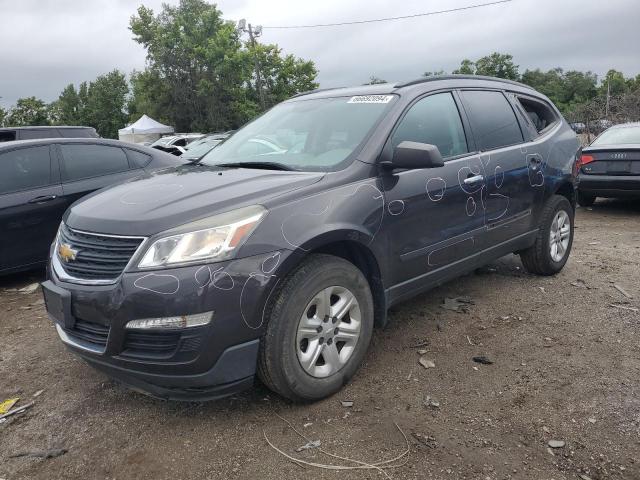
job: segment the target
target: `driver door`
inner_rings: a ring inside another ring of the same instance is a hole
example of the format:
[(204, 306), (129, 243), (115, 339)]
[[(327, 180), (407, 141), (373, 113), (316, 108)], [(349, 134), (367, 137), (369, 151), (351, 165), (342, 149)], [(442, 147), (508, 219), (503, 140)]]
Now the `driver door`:
[(388, 206), (385, 218), (390, 254), (389, 270), (392, 274), (391, 293), (393, 297), (402, 296), (437, 281), (438, 273), (474, 254), (479, 250), (485, 229), (485, 216), (482, 204), (482, 196), (485, 186), (480, 157), (472, 152), (456, 100), (450, 91), (428, 95), (411, 105), (389, 139), (393, 148), (405, 140), (437, 145), (445, 162), (443, 167), (395, 171), (381, 178)]

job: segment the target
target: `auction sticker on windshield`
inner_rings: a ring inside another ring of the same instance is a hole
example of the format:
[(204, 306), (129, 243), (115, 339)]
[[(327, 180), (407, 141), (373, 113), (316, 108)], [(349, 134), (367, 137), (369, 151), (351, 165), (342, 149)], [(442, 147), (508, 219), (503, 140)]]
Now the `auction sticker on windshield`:
[(387, 103), (393, 99), (393, 95), (363, 95), (361, 96), (354, 96), (346, 103)]

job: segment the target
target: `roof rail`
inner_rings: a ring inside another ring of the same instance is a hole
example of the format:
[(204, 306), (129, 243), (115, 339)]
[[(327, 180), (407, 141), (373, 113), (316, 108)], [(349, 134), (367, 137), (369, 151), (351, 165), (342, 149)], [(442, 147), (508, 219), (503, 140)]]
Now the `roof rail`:
[(397, 83), (394, 87), (399, 88), (419, 84), (433, 81), (446, 80), (456, 80), (460, 79), (467, 80), (478, 80), (493, 81), (515, 85), (529, 89), (533, 89), (531, 86), (511, 80), (488, 76), (479, 75), (457, 74), (450, 74), (448, 75), (443, 75), (419, 78), (411, 81)]
[(302, 92), (300, 92), (288, 98), (294, 98), (320, 92), (334, 90), (339, 89), (345, 87), (331, 87), (329, 88), (320, 88)]

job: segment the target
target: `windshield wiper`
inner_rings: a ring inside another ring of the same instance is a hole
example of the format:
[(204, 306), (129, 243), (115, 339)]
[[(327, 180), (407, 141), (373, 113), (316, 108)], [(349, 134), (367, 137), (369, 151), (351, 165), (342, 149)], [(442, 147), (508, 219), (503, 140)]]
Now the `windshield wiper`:
[(292, 171), (297, 170), (287, 165), (275, 162), (260, 162), (257, 161), (253, 162), (241, 162), (229, 163), (215, 164), (211, 166), (216, 166), (234, 168), (239, 168), (260, 169), (271, 170)]

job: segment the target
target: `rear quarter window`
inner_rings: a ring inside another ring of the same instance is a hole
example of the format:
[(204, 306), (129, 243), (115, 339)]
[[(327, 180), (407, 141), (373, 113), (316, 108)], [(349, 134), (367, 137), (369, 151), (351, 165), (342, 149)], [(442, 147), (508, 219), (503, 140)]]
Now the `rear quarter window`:
[(502, 92), (492, 91), (466, 90), (460, 92), (467, 113), (471, 124), (471, 128), (477, 145), (481, 151), (485, 151), (522, 143), (524, 138), (512, 106)]
[(524, 112), (527, 119), (539, 135), (557, 123), (559, 119), (552, 108), (544, 102), (527, 97), (516, 95), (517, 101)]
[(129, 170), (129, 163), (127, 157), (122, 149), (118, 147), (102, 145), (64, 144), (59, 146), (63, 155), (64, 175), (65, 181), (71, 181), (110, 174)]
[(132, 163), (136, 167), (143, 168), (149, 164), (152, 160), (152, 156), (132, 149), (124, 148), (127, 154)]

